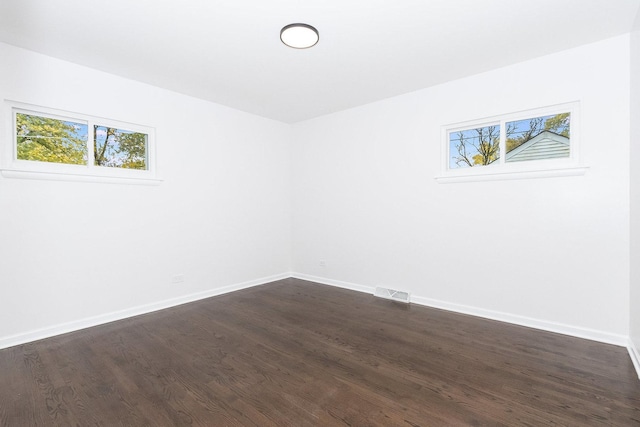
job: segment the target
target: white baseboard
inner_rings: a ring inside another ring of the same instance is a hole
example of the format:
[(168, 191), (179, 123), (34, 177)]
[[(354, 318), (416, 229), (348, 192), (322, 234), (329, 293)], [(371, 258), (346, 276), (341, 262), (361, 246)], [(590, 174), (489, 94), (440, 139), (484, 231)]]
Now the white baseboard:
[[(6, 348), (87, 328), (188, 303), (292, 277), (313, 282), (370, 294), (374, 294), (374, 287), (330, 279), (322, 277), (293, 272), (280, 274), (192, 294), (105, 314), (82, 319), (71, 322), (0, 338), (0, 349)], [(640, 378), (640, 352), (631, 340), (626, 336), (562, 324), (516, 315), (488, 310), (412, 295), (411, 302), (417, 304), (504, 322), (591, 340), (621, 346), (627, 347), (635, 367)]]
[(305, 280), (317, 283), (329, 285), (342, 288), (356, 291), (366, 293), (373, 294), (376, 288), (367, 286), (359, 285), (347, 282), (334, 280), (322, 277), (310, 275), (299, 273), (291, 273), (291, 277), (303, 280)]
[(6, 348), (79, 330), (103, 324), (176, 306), (239, 290), (261, 285), (291, 277), (289, 272), (280, 274), (200, 292), (166, 300), (134, 307), (127, 309), (82, 319), (75, 321), (56, 325), (49, 327), (0, 338), (0, 349)]
[[(457, 304), (419, 296), (411, 294), (411, 302), (416, 304), (484, 318), (518, 325), (590, 340), (625, 347), (629, 345), (628, 336), (609, 333), (602, 331), (579, 327), (507, 313), (483, 309), (476, 307)], [(375, 287), (366, 286), (298, 273), (292, 273), (292, 277), (347, 289), (373, 294)]]
[(590, 340), (625, 347), (628, 345), (628, 337), (624, 335), (615, 334), (597, 330), (575, 326), (518, 315), (463, 305), (422, 297), (414, 297), (412, 294), (411, 301), (418, 304), (460, 313), (532, 328), (561, 334)]
[(640, 380), (640, 350), (635, 344), (632, 339), (629, 339), (628, 345), (627, 347), (632, 361), (639, 378)]

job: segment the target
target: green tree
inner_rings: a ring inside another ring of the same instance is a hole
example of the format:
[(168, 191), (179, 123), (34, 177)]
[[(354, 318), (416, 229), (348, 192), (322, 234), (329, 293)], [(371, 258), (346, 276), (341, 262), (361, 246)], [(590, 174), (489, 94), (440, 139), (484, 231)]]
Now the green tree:
[(105, 127), (97, 126), (94, 126), (94, 132), (93, 136), (94, 140), (94, 164), (97, 166), (111, 166), (109, 163), (109, 155), (111, 150), (108, 151), (108, 148), (113, 144), (113, 140), (115, 136), (116, 132), (115, 128), (106, 127), (105, 130), (105, 134), (104, 138), (100, 137), (99, 134), (100, 130)]
[(81, 136), (86, 133), (86, 125), (55, 119), (32, 115), (16, 113), (17, 158), (21, 160), (30, 160), (70, 164), (87, 164), (87, 154), (86, 137)]
[(135, 133), (125, 133), (121, 134), (119, 144), (120, 142), (120, 150), (119, 152), (125, 156), (121, 167), (132, 169), (141, 169), (143, 170), (147, 168), (147, 136), (146, 134), (134, 132)]
[(146, 170), (147, 166), (147, 135), (142, 133), (126, 131), (111, 127), (94, 125), (94, 151), (95, 155), (94, 164), (99, 166)]

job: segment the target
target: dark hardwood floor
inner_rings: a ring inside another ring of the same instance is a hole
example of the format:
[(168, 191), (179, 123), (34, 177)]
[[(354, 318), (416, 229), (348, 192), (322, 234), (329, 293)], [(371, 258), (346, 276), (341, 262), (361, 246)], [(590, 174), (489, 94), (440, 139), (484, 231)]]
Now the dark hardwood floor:
[(0, 350), (0, 423), (4, 426), (380, 426), (583, 426), (592, 425), (621, 426), (640, 425), (640, 383), (625, 348), (623, 348), (414, 305), (403, 305), (364, 294), (287, 278), (278, 282), (28, 344)]

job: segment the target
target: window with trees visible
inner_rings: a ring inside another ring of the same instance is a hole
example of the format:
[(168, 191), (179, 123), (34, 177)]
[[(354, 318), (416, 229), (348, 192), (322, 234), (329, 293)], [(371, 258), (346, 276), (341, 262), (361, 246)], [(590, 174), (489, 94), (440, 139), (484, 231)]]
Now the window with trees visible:
[(16, 112), (15, 121), (17, 156), (17, 160), (24, 160), (83, 165), (87, 164), (87, 124), (56, 118)]
[(153, 158), (154, 150), (153, 129), (146, 127), (112, 120), (42, 108), (30, 109), (12, 106), (11, 111), (13, 136), (12, 147), (5, 147), (4, 170), (115, 177), (138, 178), (153, 178), (154, 169)]
[(148, 135), (144, 133), (131, 131), (103, 125), (94, 125), (93, 130), (94, 164), (97, 166), (147, 170), (147, 145)]
[(566, 166), (577, 162), (577, 144), (576, 137), (577, 103), (571, 103), (476, 121), (454, 124), (443, 128), (443, 152), (447, 154), (444, 163), (445, 173), (451, 175), (464, 175), (501, 173), (511, 171), (523, 171)]

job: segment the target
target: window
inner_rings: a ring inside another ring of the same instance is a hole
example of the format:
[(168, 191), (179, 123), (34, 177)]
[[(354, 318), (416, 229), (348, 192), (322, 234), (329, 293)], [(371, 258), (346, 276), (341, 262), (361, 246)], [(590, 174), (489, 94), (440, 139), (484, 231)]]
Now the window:
[(570, 132), (571, 112), (562, 112), (562, 113), (507, 122), (505, 128), (506, 139), (505, 148), (505, 162), (545, 160), (559, 158), (570, 158), (570, 144), (571, 136)]
[(583, 174), (586, 169), (578, 166), (578, 146), (577, 139), (578, 103), (571, 103), (471, 122), (461, 123), (443, 127), (443, 175), (436, 178), (443, 182), (495, 179), (505, 179), (542, 176)]
[(460, 129), (449, 133), (449, 169), (483, 166), (493, 165), (500, 156), (500, 124), (492, 124), (485, 126), (468, 129)]
[(147, 170), (147, 146), (148, 134), (120, 129), (113, 127), (101, 125), (94, 125), (93, 129), (94, 163), (97, 166)]
[(55, 118), (51, 116), (33, 115), (16, 111), (15, 120), (17, 160), (23, 160), (83, 165), (87, 164), (87, 125), (60, 118)]
[(9, 127), (11, 135), (3, 146), (2, 175), (10, 177), (85, 180), (117, 182), (156, 183), (154, 159), (155, 150), (153, 128), (101, 118), (9, 102), (8, 107), (10, 119)]

